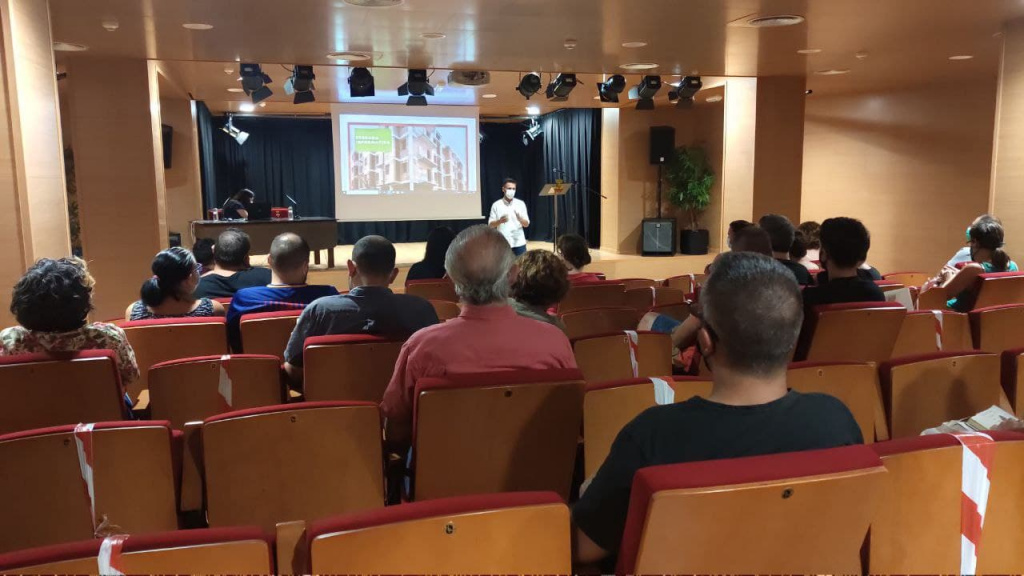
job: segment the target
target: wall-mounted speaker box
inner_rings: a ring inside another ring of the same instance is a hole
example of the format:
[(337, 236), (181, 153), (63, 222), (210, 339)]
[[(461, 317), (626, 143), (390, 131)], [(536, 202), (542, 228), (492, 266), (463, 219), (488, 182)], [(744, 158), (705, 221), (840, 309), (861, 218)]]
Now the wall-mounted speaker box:
[(642, 252), (644, 256), (659, 255), (671, 256), (675, 254), (676, 248), (676, 220), (667, 218), (658, 219), (644, 219), (642, 223)]
[(668, 162), (675, 150), (675, 129), (670, 126), (654, 126), (650, 128), (650, 165), (664, 164)]

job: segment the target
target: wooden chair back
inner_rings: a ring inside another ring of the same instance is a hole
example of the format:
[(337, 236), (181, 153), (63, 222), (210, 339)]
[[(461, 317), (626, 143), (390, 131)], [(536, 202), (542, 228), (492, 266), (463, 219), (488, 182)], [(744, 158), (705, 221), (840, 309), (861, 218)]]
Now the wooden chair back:
[(153, 418), (170, 421), (174, 429), (181, 430), (187, 422), (201, 421), (216, 415), (236, 410), (282, 404), (285, 399), (280, 370), (280, 359), (270, 355), (252, 355), (244, 354), (182, 359), (160, 363), (150, 368), (150, 407)]
[(594, 308), (609, 308), (624, 307), (626, 303), (625, 288), (623, 284), (612, 281), (604, 281), (571, 286), (566, 296), (558, 305), (559, 314)]
[(678, 304), (656, 306), (650, 309), (650, 312), (660, 314), (674, 319), (680, 322), (685, 321), (690, 315), (691, 311), (689, 303), (682, 303)]
[[(272, 539), (262, 530), (254, 528), (225, 528), (188, 530), (144, 535), (132, 535), (124, 541), (119, 552), (110, 554), (109, 565), (125, 574), (270, 574), (274, 572), (272, 557), (274, 550)], [(98, 559), (104, 539), (89, 539), (80, 541), (0, 555), (0, 572), (26, 574), (100, 574)]]
[(977, 309), (1009, 304), (1024, 304), (1024, 272), (1005, 272), (1001, 273), (988, 273), (979, 275), (975, 285), (976, 297), (973, 309)]
[[(175, 485), (177, 476), (172, 449), (172, 433), (167, 421), (98, 423), (76, 434), (74, 425), (33, 430), (0, 436), (0, 458), (4, 471), (0, 476), (0, 510), (4, 511), (5, 522), (0, 527), (0, 553), (91, 538), (104, 519), (121, 533), (138, 534), (178, 529)], [(84, 469), (91, 471), (93, 489), (91, 498)]]
[(648, 287), (644, 288), (631, 289), (626, 291), (626, 306), (635, 310), (638, 315), (643, 315), (658, 306), (683, 305), (686, 301), (685, 293), (676, 289), (660, 287)]
[(880, 367), (880, 381), (892, 438), (901, 438), (918, 435), (923, 431), (951, 420), (969, 417), (994, 405), (1012, 410), (1000, 386), (1000, 363), (998, 355), (978, 352), (943, 352), (926, 355), (905, 357), (882, 363)]
[(1012, 304), (982, 308), (975, 308), (969, 315), (974, 348), (987, 352), (1000, 353), (1005, 350), (1014, 349), (1024, 347), (1024, 304)]
[(695, 274), (685, 274), (668, 278), (663, 281), (663, 286), (673, 289), (681, 291), (685, 294), (689, 294), (695, 292), (698, 284)]
[(30, 354), (0, 357), (0, 434), (84, 422), (117, 421), (124, 417), (125, 405), (120, 391), (121, 385), (116, 356), (109, 350), (91, 350), (57, 355), (41, 354)]
[(951, 352), (972, 350), (971, 333), (967, 315), (947, 310), (945, 311), (909, 311), (904, 319), (891, 357), (896, 358), (913, 355), (928, 354), (941, 351)]
[[(320, 574), (571, 574), (571, 556), (568, 508), (556, 494), (548, 492), (521, 492), (495, 495), (472, 496), (406, 504), (314, 523), (309, 532), (312, 573)], [(395, 545), (401, 545), (401, 553), (395, 553)]]
[(391, 340), (381, 337), (361, 334), (312, 337), (306, 340), (303, 355), (304, 393), (306, 401), (362, 401), (379, 403), (393, 373), (403, 342)]
[(883, 401), (880, 392), (877, 369), (873, 363), (811, 362), (791, 363), (787, 373), (787, 383), (790, 389), (803, 393), (818, 393), (830, 395), (840, 400), (850, 411), (860, 428), (865, 443), (888, 439), (888, 432)]
[(904, 284), (898, 282), (886, 280), (882, 280), (880, 281), (875, 281), (875, 284), (884, 292), (889, 292), (893, 291), (900, 290), (906, 287)]
[(445, 378), (425, 378), (417, 382), (414, 409), (414, 495), (416, 500), (489, 493), (539, 490), (556, 492), (564, 498), (568, 497), (581, 424), (584, 389), (582, 374), (576, 370), (516, 370), (477, 374), (450, 375)]
[(382, 435), (379, 410), (375, 404), (362, 402), (307, 402), (226, 413), (206, 420), (202, 432), (208, 522), (211, 527), (254, 525), (270, 530), (278, 523), (299, 520), (312, 521), (340, 514), (378, 508), (384, 506)]
[(884, 280), (898, 283), (910, 287), (915, 287), (919, 288), (925, 284), (931, 277), (929, 274), (921, 272), (896, 272), (883, 275)]
[(142, 390), (148, 390), (148, 373), (151, 366), (168, 360), (228, 354), (225, 318), (217, 318), (179, 318), (146, 320), (127, 322), (121, 326), (134, 351), (140, 372), (140, 379), (128, 391), (132, 399), (136, 399)]
[(623, 284), (625, 291), (643, 288), (649, 289), (654, 287), (658, 284), (654, 279), (631, 278), (624, 279), (616, 279), (615, 282)]
[(805, 322), (804, 331), (801, 335), (801, 346), (796, 359), (818, 362), (881, 362), (890, 358), (907, 310), (897, 303), (846, 303), (833, 305), (817, 306)]
[(1021, 365), (1021, 360), (1024, 355), (1024, 347), (1008, 350), (1004, 350), (1001, 354), (1001, 366), (1000, 373), (1002, 388), (1017, 418), (1024, 418), (1024, 370)]
[(458, 297), (455, 291), (454, 283), (448, 279), (440, 280), (416, 280), (407, 282), (405, 286), (405, 293), (409, 295), (418, 296), (426, 300), (438, 300), (456, 303), (459, 301)]
[(948, 298), (944, 289), (938, 288), (934, 288), (920, 293), (917, 300), (917, 308), (922, 311), (933, 310), (945, 311), (949, 309), (947, 305)]
[(577, 365), (582, 372), (586, 381), (590, 383), (661, 376), (672, 372), (671, 351), (672, 347), (670, 335), (655, 332), (618, 331), (573, 340), (573, 347)]
[(582, 310), (561, 314), (560, 317), (567, 329), (567, 336), (571, 339), (584, 338), (607, 333), (628, 330), (635, 330), (638, 324), (640, 316), (635, 308), (621, 307), (614, 308), (597, 308)]
[(852, 446), (832, 449), (653, 467), (640, 470), (634, 477), (631, 499), (616, 571), (621, 574), (664, 574), (759, 573), (788, 574), (861, 573), (861, 547), (876, 508), (879, 493), (885, 479), (885, 471), (878, 457), (866, 446)]
[(283, 311), (251, 314), (244, 314), (240, 320), (240, 328), (243, 350), (247, 354), (270, 355), (283, 359), (284, 352), (302, 310)]
[(461, 311), (461, 309), (456, 302), (441, 300), (430, 300), (431, 305), (433, 306), (436, 314), (441, 322), (453, 319), (458, 317)]

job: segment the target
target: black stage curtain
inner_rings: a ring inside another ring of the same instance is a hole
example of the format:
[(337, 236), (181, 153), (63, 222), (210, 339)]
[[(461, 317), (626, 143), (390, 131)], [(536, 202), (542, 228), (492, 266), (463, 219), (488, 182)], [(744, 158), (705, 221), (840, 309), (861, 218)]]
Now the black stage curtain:
[[(209, 111), (200, 105), (199, 121), (204, 203), (207, 208), (222, 205), (228, 196), (245, 187), (254, 189), (258, 200), (271, 202), (274, 206), (286, 206), (285, 193), (299, 201), (298, 213), (303, 216), (334, 217), (334, 188), (333, 138), (331, 120), (323, 118), (234, 117), (233, 126), (251, 134), (242, 146), (219, 129), (226, 121), (226, 117), (209, 117)], [(600, 161), (600, 110), (572, 110), (552, 114), (540, 119), (546, 134), (526, 147), (522, 142), (523, 124), (481, 123), (480, 169), (481, 173), (481, 214), (486, 217), (493, 202), (501, 198), (503, 180), (510, 176), (518, 181), (518, 197), (526, 203), (531, 219), (527, 239), (550, 241), (552, 232), (552, 200), (536, 196), (544, 184), (555, 180), (554, 169), (564, 171), (566, 181), (578, 182), (581, 188), (560, 203), (560, 232), (584, 233), (595, 245), (599, 239), (600, 205), (592, 196), (583, 193), (583, 187), (599, 189)], [(424, 242), (430, 230), (444, 224), (457, 232), (484, 220), (460, 220), (456, 221), (404, 221), (339, 223), (339, 244), (351, 244), (367, 234), (379, 234), (395, 242)]]

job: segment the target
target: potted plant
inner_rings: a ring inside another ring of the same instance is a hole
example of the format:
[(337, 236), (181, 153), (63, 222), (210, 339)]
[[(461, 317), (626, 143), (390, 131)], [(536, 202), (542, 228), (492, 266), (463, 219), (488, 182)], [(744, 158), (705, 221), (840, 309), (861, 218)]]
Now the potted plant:
[(680, 232), (680, 253), (694, 255), (707, 254), (709, 245), (709, 230), (699, 228), (699, 217), (710, 205), (712, 188), (715, 181), (715, 175), (707, 159), (706, 151), (701, 147), (678, 147), (667, 165), (666, 179), (669, 187), (668, 196), (671, 204), (684, 211), (687, 217), (686, 228)]

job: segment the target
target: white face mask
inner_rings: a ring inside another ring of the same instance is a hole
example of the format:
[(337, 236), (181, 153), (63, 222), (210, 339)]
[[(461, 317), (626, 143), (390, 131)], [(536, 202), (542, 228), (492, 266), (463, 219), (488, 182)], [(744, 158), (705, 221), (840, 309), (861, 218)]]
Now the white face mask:
[(517, 191), (514, 188), (510, 189), (505, 189), (505, 198), (509, 200), (512, 200), (515, 196), (515, 192)]

